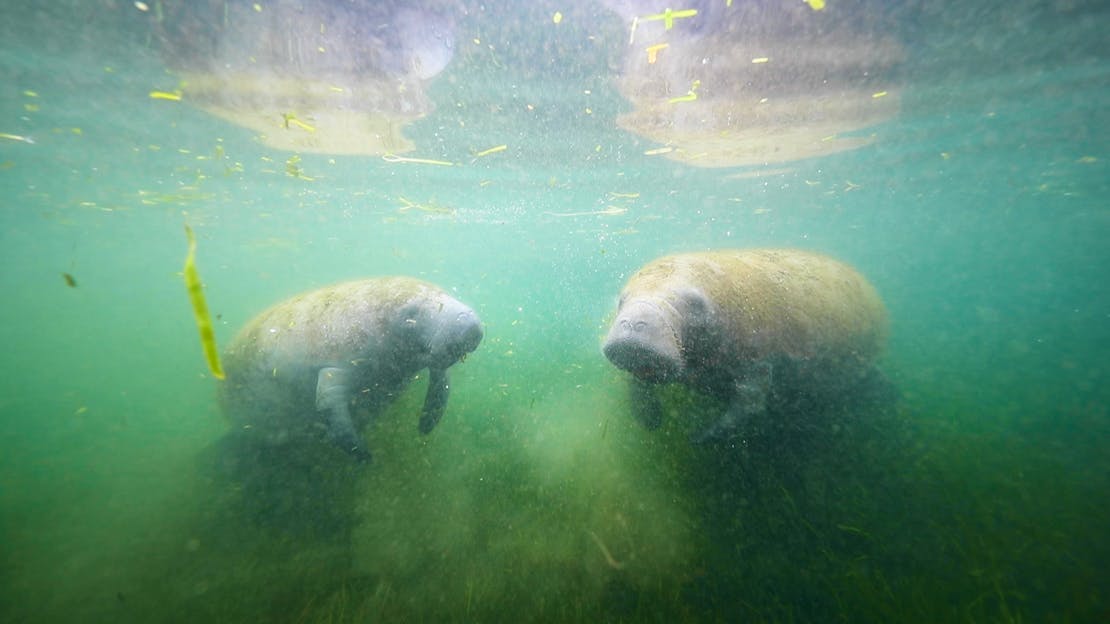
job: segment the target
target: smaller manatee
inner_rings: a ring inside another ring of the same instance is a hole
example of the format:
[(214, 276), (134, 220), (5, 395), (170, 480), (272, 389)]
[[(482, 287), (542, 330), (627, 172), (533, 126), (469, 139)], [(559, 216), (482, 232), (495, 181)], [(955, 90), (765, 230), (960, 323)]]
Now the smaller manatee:
[(816, 389), (827, 391), (850, 387), (870, 372), (887, 335), (886, 311), (878, 295), (866, 279), (846, 264), (816, 253), (787, 249), (753, 249), (681, 254), (655, 259), (635, 273), (622, 291), (618, 312), (602, 348), (606, 357), (619, 368), (632, 373), (632, 407), (645, 425), (652, 429), (661, 423), (664, 410), (654, 390), (655, 385), (674, 382), (724, 397), (729, 404), (724, 416), (693, 438), (698, 442), (730, 435), (749, 417), (766, 412), (776, 370), (784, 367), (792, 373), (786, 376), (805, 391)]
[(221, 386), (221, 404), (234, 424), (272, 444), (295, 443), (298, 437), (321, 429), (333, 443), (364, 462), (371, 458), (358, 432), (366, 422), (356, 422), (355, 415), (381, 411), (426, 367), (429, 371), (429, 381), (419, 426), (421, 433), (429, 433), (440, 420), (446, 408), (450, 388), (447, 369), (477, 348), (484, 334), (477, 313), (436, 286), (409, 277), (386, 277), (341, 283), (296, 296), (267, 309), (248, 323), (228, 347), (224, 356), (227, 379)]

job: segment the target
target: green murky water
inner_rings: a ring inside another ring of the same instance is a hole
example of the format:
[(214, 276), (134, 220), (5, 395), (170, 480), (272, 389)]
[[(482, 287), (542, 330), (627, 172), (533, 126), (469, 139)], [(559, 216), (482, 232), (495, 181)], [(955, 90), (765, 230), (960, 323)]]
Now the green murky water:
[[(577, 3), (493, 3), (459, 21), (460, 54), (428, 90), (437, 109), (405, 131), (419, 148), (406, 156), (451, 161), (454, 167), (280, 151), (186, 103), (148, 97), (178, 86), (157, 52), (148, 12), (123, 1), (0, 8), (0, 133), (0, 227), (3, 359), (0, 364), (0, 619), (7, 622), (98, 621), (1100, 621), (1108, 614), (1108, 437), (1109, 248), (1110, 64), (1101, 45), (1110, 16), (1094, 2), (1008, 2), (909, 8), (897, 34), (908, 44), (901, 112), (865, 148), (777, 167), (704, 169), (643, 154), (659, 145), (613, 126), (626, 106), (610, 81), (620, 20), (591, 21)], [(661, 254), (709, 247), (790, 246), (824, 251), (852, 263), (874, 283), (891, 311), (892, 339), (880, 365), (899, 395), (815, 410), (813, 420), (758, 423), (730, 445), (697, 449), (685, 441), (697, 421), (722, 409), (710, 398), (670, 389), (672, 416), (659, 431), (645, 431), (629, 413), (623, 377), (598, 351), (621, 286), (635, 268)], [(362, 470), (323, 449), (305, 449), (263, 484), (277, 507), (259, 508), (221, 472), (221, 439), (229, 427), (218, 410), (181, 277), (187, 221), (199, 235), (198, 262), (221, 344), (262, 307), (306, 289), (353, 277), (406, 273), (440, 284), (479, 311), (486, 329), (483, 345), (457, 368), (445, 421), (427, 438), (416, 433), (423, 378), (365, 432), (375, 463)], [(341, 539), (297, 530), (318, 499), (344, 527)], [(561, 34), (550, 34), (553, 12), (565, 13)]]

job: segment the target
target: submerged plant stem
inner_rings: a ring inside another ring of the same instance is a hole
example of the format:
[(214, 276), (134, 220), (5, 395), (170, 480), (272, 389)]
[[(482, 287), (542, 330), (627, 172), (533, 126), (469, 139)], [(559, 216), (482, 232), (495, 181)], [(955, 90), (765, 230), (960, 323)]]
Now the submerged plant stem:
[(598, 535), (591, 530), (587, 529), (586, 531), (598, 547), (603, 555), (607, 564), (613, 568), (619, 570), (624, 568), (625, 564), (614, 559), (610, 552)]

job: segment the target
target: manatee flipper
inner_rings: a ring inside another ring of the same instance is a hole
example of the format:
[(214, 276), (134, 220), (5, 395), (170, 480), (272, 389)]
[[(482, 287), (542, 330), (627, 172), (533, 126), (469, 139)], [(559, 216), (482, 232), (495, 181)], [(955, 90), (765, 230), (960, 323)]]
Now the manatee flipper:
[(356, 433), (350, 413), (350, 404), (351, 396), (349, 382), (349, 370), (337, 367), (324, 367), (318, 373), (316, 396), (316, 410), (326, 413), (328, 438), (334, 444), (361, 462), (370, 462), (370, 454), (363, 446), (363, 442)]
[(419, 424), (419, 429), (422, 434), (427, 434), (438, 424), (445, 411), (449, 396), (449, 380), (446, 368), (429, 368), (429, 381), (425, 400)]
[(691, 441), (697, 445), (711, 441), (730, 438), (751, 416), (766, 412), (767, 398), (771, 390), (772, 378), (772, 365), (767, 362), (760, 362), (746, 375), (737, 380), (733, 385), (733, 390), (726, 412), (715, 422), (691, 437)]
[(633, 377), (630, 383), (630, 395), (633, 412), (644, 427), (650, 430), (656, 429), (661, 425), (663, 414), (663, 405), (655, 392), (652, 384)]

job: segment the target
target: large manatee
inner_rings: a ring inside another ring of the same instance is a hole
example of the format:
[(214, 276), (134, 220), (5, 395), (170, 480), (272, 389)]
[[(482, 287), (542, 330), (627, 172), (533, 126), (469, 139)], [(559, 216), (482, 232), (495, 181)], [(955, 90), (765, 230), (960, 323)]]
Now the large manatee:
[(362, 461), (370, 458), (359, 435), (360, 423), (353, 415), (378, 412), (403, 390), (421, 369), (429, 369), (428, 387), (419, 426), (424, 434), (432, 430), (445, 412), (449, 391), (448, 368), (477, 348), (484, 334), (476, 312), (436, 286), (408, 277), (387, 277), (342, 283), (301, 294), (278, 304), (259, 314), (242, 329), (225, 352), (226, 381), (221, 388), (223, 408), (238, 427), (271, 443), (283, 443), (321, 429), (332, 442)]
[(792, 379), (829, 388), (859, 379), (869, 372), (885, 341), (886, 311), (874, 288), (851, 267), (825, 256), (805, 251), (782, 249), (720, 250), (676, 255), (653, 260), (633, 275), (622, 292), (618, 311), (602, 349), (613, 365), (632, 373), (633, 408), (646, 426), (658, 427), (664, 411), (653, 386), (671, 381), (723, 395), (729, 403), (722, 418), (694, 437), (698, 441), (727, 435), (751, 416), (765, 411), (777, 367), (788, 368)]

